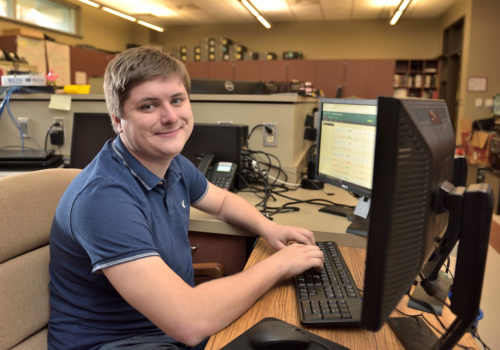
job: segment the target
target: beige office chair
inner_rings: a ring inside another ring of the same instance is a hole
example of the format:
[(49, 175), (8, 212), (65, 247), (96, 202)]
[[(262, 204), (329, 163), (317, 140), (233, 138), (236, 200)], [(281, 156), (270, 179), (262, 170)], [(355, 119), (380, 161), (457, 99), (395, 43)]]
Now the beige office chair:
[(49, 234), (56, 207), (61, 196), (67, 186), (80, 171), (76, 169), (61, 169), (57, 168), (8, 176), (0, 179), (0, 349), (47, 349), (47, 325), (49, 314), (49, 292), (48, 288), (49, 276), (48, 266), (49, 262)]
[[(49, 238), (52, 221), (59, 199), (68, 185), (80, 171), (79, 169), (65, 169), (60, 168), (36, 171), (0, 178), (0, 349), (47, 349), (47, 326), (49, 315), (49, 269)], [(194, 264), (196, 276), (205, 275), (212, 278), (224, 276), (222, 265), (217, 263), (207, 263), (203, 264)]]

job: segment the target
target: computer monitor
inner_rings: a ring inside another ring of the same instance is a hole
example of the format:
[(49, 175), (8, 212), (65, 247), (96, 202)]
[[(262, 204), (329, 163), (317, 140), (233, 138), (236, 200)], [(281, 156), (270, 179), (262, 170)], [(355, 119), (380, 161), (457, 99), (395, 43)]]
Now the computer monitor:
[(83, 169), (97, 154), (101, 149), (107, 140), (116, 137), (116, 135), (112, 127), (111, 120), (107, 113), (86, 113), (76, 112), (73, 116), (73, 124), (71, 148), (69, 165), (73, 168), (78, 168)]
[(493, 99), (493, 104), (492, 109), (493, 115), (498, 116), (500, 116), (500, 94), (496, 94)]
[[(450, 261), (450, 255), (458, 243), (460, 232), (460, 217), (461, 213), (455, 210), (450, 210), (450, 215), (446, 232), (439, 242), (431, 256), (422, 269), (420, 275), (419, 282), (415, 287), (408, 302), (408, 306), (412, 308), (441, 315), (443, 307), (447, 299), (453, 282), (448, 270)], [(449, 194), (448, 203), (448, 207), (459, 204), (462, 200), (463, 192), (467, 182), (468, 163), (465, 157), (455, 154), (453, 172), (453, 179), (452, 184), (456, 187), (461, 189), (460, 191), (456, 190)], [(443, 271), (445, 264), (447, 265), (445, 270)]]
[[(456, 187), (452, 184), (453, 176), (455, 139), (445, 102), (441, 100), (403, 99), (380, 97), (378, 101), (376, 138), (371, 210), (366, 261), (361, 326), (366, 329), (376, 331), (387, 321), (405, 347), (419, 343), (423, 348), (451, 349), (475, 321), (478, 314), (493, 205), (491, 190), (488, 184), (477, 184), (467, 187)], [(390, 316), (404, 295), (408, 293), (445, 233), (451, 218), (459, 223), (459, 245), (450, 308), (457, 318), (439, 340), (420, 318)]]
[(377, 117), (377, 100), (321, 98), (319, 104), (319, 128), (317, 136), (316, 179), (347, 190), (359, 198), (357, 208), (353, 208), (340, 205), (331, 205), (321, 208), (320, 211), (348, 217), (352, 222), (348, 228), (347, 232), (366, 236), (368, 229), (368, 214), (370, 210), (370, 203)]

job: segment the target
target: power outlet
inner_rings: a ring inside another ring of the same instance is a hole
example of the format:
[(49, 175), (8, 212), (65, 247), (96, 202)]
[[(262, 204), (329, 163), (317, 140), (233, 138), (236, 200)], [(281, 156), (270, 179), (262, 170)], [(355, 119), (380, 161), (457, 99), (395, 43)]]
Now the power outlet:
[(28, 138), (30, 137), (29, 118), (25, 118), (22, 117), (18, 118), (19, 127), (20, 127), (23, 139), (24, 138)]
[(64, 118), (62, 117), (53, 117), (53, 123), (56, 124), (54, 123), (59, 123), (59, 129), (60, 127), (63, 131), (64, 133)]
[[(266, 147), (277, 147), (278, 145), (278, 123), (276, 122), (267, 122), (269, 123), (264, 123), (265, 129), (264, 127), (263, 134), (263, 146)], [(268, 129), (271, 129), (271, 132), (268, 132)]]

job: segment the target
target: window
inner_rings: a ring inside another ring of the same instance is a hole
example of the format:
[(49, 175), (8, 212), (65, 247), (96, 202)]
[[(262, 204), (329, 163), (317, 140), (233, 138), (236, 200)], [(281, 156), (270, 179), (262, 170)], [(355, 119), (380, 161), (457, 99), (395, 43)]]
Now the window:
[(11, 18), (22, 22), (27, 23), (41, 27), (64, 32), (71, 34), (77, 34), (76, 24), (77, 12), (78, 7), (64, 2), (53, 0), (0, 0), (0, 16)]
[(0, 16), (7, 17), (9, 17), (7, 12), (8, 10), (8, 1), (6, 0), (0, 0)]

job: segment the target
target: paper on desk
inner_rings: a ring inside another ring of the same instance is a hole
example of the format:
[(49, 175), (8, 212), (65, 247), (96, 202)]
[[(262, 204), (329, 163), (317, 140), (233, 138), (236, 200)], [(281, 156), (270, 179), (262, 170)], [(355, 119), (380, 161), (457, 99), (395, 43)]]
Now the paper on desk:
[(358, 203), (355, 208), (353, 213), (358, 216), (366, 219), (368, 216), (370, 208), (371, 203), (371, 199), (366, 197), (361, 197), (358, 202)]
[(52, 94), (50, 98), (49, 106), (49, 109), (61, 110), (70, 111), (71, 109), (71, 104), (72, 100), (70, 95), (66, 95)]

